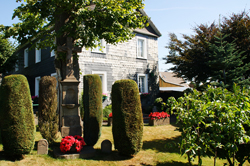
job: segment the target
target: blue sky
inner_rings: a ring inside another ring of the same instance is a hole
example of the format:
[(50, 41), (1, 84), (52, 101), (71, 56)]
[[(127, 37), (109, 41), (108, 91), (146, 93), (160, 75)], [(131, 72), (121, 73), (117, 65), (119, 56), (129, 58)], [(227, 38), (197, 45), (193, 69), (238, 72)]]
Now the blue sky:
[[(162, 34), (158, 41), (159, 65), (159, 70), (164, 71), (168, 69), (171, 65), (166, 65), (162, 58), (168, 54), (168, 50), (164, 47), (169, 43), (169, 33), (175, 33), (178, 37), (182, 36), (179, 34), (193, 34), (192, 28), (196, 25), (204, 24), (207, 23), (218, 22), (219, 18), (219, 15), (228, 17), (233, 13), (239, 13), (244, 10), (249, 11), (250, 7), (250, 0), (174, 0), (145, 0), (145, 11)], [(12, 19), (13, 10), (21, 4), (16, 2), (16, 0), (0, 0), (1, 3), (0, 8), (0, 24), (9, 25), (18, 21)]]

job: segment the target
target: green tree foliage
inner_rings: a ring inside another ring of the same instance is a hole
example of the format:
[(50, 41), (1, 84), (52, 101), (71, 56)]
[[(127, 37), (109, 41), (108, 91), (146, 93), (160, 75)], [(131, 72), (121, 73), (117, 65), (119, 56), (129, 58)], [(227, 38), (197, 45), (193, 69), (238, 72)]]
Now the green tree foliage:
[(39, 105), (38, 109), (39, 117), (39, 129), (41, 134), (43, 138), (47, 140), (49, 144), (53, 144), (56, 140), (58, 137), (57, 132), (58, 134), (58, 127), (59, 129), (58, 123), (57, 104), (57, 89), (56, 91), (57, 82), (55, 77), (47, 76), (43, 76), (45, 77), (42, 77), (39, 83), (39, 102), (38, 100)]
[[(178, 77), (182, 77), (187, 80), (192, 81), (198, 86), (200, 83), (207, 84), (207, 80), (208, 80), (216, 74), (212, 71), (218, 70), (212, 65), (206, 62), (211, 61), (220, 61), (212, 58), (218, 58), (218, 56), (211, 56), (215, 50), (211, 49), (211, 45), (219, 46), (216, 42), (220, 36), (218, 32), (219, 30), (219, 26), (214, 23), (210, 25), (204, 25), (206, 24), (197, 25), (194, 29), (194, 35), (183, 35), (183, 40), (178, 40), (175, 34), (170, 34), (170, 43), (166, 48), (170, 49), (169, 54), (165, 59), (167, 63), (171, 63), (176, 65), (169, 70), (171, 70), (176, 73)], [(220, 27), (221, 27), (220, 30), (225, 37), (223, 39), (225, 43), (230, 48), (224, 47), (224, 51), (227, 51), (223, 55), (227, 52), (228, 53), (240, 54), (241, 56), (240, 60), (243, 60), (243, 64), (240, 65), (243, 66), (249, 63), (250, 52), (248, 47), (249, 35), (250, 31), (249, 30), (250, 20), (247, 14), (244, 12), (240, 14), (234, 14), (229, 18), (223, 18), (223, 22)], [(244, 71), (243, 79), (248, 77), (250, 70)], [(240, 84), (249, 84), (248, 81), (242, 82), (237, 78)], [(234, 51), (231, 50), (234, 49)]]
[(16, 55), (13, 55), (14, 49), (15, 51), (14, 47), (15, 48), (13, 44), (7, 39), (5, 39), (3, 38), (3, 34), (0, 34), (0, 73), (5, 73), (12, 70), (14, 65), (15, 65), (17, 59)]
[[(244, 77), (248, 74), (246, 73), (249, 69), (250, 65), (250, 63), (246, 64), (247, 63), (243, 64), (243, 60), (247, 57), (242, 55), (245, 52), (238, 52), (241, 51), (236, 49), (236, 44), (234, 43), (228, 43), (225, 39), (225, 38), (230, 35), (223, 35), (222, 33), (218, 32), (219, 37), (215, 36), (215, 43), (213, 44), (209, 43), (209, 51), (210, 49), (209, 55), (209, 59), (207, 63), (208, 65), (211, 69), (211, 76), (208, 80), (211, 82), (215, 82), (216, 86), (221, 86), (222, 84), (225, 88), (232, 89), (233, 84), (236, 83), (239, 85), (249, 85), (249, 78)], [(223, 82), (223, 84), (220, 83)]]
[[(127, 1), (119, 0), (115, 1), (105, 0), (70, 0), (72, 1), (64, 0), (24, 0), (25, 3), (22, 3), (19, 7), (14, 10), (13, 18), (17, 17), (21, 22), (13, 25), (12, 27), (1, 26), (6, 36), (12, 36), (21, 43), (27, 43), (25, 42), (33, 43), (34, 36), (37, 40), (43, 39), (38, 45), (38, 47), (45, 46), (52, 46), (55, 37), (66, 37), (64, 36), (72, 37), (78, 46), (92, 47), (96, 46), (94, 41), (105, 39), (107, 43), (114, 44), (131, 39), (134, 35), (132, 33), (133, 29), (145, 27), (144, 26), (147, 17), (142, 17), (139, 11), (144, 5), (142, 0), (133, 0)], [(22, 2), (22, 0), (17, 0), (17, 2)], [(61, 23), (62, 20), (66, 22)]]
[(120, 80), (115, 82), (112, 87), (112, 106), (113, 122), (112, 129), (115, 148), (122, 154), (128, 156), (132, 156), (136, 154), (141, 150), (143, 142), (142, 143), (143, 129), (143, 121), (141, 105), (140, 97), (138, 87), (136, 82), (128, 79), (129, 80)]
[(99, 138), (101, 135), (101, 131), (103, 115), (102, 108), (102, 83), (99, 75), (95, 74), (91, 74), (89, 75), (85, 75), (84, 78), (84, 129), (84, 140), (88, 146), (94, 146), (97, 142)]
[(18, 156), (29, 153), (33, 149), (35, 141), (35, 127), (32, 103), (28, 82), (25, 76), (21, 75), (11, 75), (3, 78), (3, 79), (0, 91), (0, 113), (1, 133), (3, 148), (5, 154), (13, 156), (13, 155)]
[(182, 133), (180, 145), (182, 155), (183, 154), (187, 154), (190, 162), (194, 157), (198, 156), (199, 165), (202, 165), (202, 156), (207, 156), (214, 157), (214, 166), (216, 163), (216, 157), (227, 159), (230, 165), (234, 165), (235, 157), (242, 165), (249, 157), (249, 145), (247, 151), (244, 145), (249, 142), (250, 137), (249, 129), (250, 125), (249, 120), (249, 107), (250, 109), (249, 97), (250, 91), (246, 88), (241, 89), (240, 87), (234, 85), (232, 92), (222, 88), (215, 88), (208, 86), (207, 90), (201, 93), (201, 92), (195, 90), (184, 97), (180, 97), (177, 101), (172, 97), (168, 99), (168, 105), (176, 111), (177, 118), (177, 122), (179, 125), (179, 129)]

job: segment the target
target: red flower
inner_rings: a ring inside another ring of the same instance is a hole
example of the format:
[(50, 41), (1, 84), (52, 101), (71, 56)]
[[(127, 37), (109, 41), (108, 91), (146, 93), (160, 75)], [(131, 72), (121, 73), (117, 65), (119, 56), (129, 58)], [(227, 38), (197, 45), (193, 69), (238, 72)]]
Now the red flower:
[(77, 152), (80, 152), (84, 145), (86, 145), (86, 143), (85, 143), (83, 138), (81, 136), (77, 135), (73, 136), (75, 137), (71, 136), (67, 136), (61, 140), (60, 146), (60, 150), (64, 153), (67, 153), (65, 152), (70, 151), (71, 148), (74, 144)]
[(167, 113), (165, 112), (152, 112), (154, 113), (150, 113), (149, 116), (150, 118), (151, 116), (151, 120), (156, 119), (156, 118), (159, 119), (169, 117), (171, 116)]
[(112, 111), (109, 115), (109, 118), (112, 118)]

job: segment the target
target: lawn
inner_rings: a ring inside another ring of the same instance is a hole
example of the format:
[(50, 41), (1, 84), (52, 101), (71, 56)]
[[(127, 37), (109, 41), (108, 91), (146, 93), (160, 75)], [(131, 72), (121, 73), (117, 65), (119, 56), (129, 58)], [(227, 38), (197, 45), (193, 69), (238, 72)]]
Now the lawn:
[[(113, 150), (111, 154), (102, 154), (100, 149), (102, 140), (109, 139), (113, 144), (112, 131), (112, 127), (106, 126), (102, 126), (102, 135), (97, 144), (93, 147), (97, 150), (95, 157), (88, 159), (73, 159), (75, 160), (57, 159), (53, 158), (53, 154), (51, 150), (49, 151), (49, 155), (37, 155), (36, 145), (34, 149), (29, 155), (25, 155), (25, 159), (18, 161), (10, 161), (5, 159), (3, 152), (2, 144), (0, 144), (0, 165), (3, 166), (11, 165), (20, 166), (40, 166), (58, 165), (73, 166), (77, 165), (82, 166), (103, 166), (107, 165), (114, 166), (112, 165), (127, 166), (141, 165), (148, 166), (155, 165), (159, 166), (163, 166), (167, 165), (172, 166), (185, 166), (189, 164), (186, 157), (180, 155), (178, 148), (171, 148), (169, 145), (179, 140), (180, 134), (176, 129), (175, 125), (157, 126), (150, 126), (144, 125), (143, 143), (143, 147), (141, 151), (133, 158), (127, 158), (123, 156), (120, 156), (113, 146), (112, 149)], [(213, 166), (213, 159), (207, 158), (203, 158), (203, 165)], [(226, 164), (226, 160), (217, 160), (217, 166)], [(39, 132), (37, 132), (36, 137), (36, 142), (42, 138)], [(243, 166), (250, 166), (250, 164), (248, 163)], [(197, 164), (196, 160), (193, 164)], [(60, 142), (60, 139), (57, 140)]]

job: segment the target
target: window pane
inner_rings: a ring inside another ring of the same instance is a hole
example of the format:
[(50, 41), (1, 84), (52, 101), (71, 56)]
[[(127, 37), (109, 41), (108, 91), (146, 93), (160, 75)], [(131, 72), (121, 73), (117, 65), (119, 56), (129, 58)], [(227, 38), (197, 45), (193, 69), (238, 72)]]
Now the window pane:
[(139, 76), (139, 91), (142, 93), (146, 92), (145, 91), (145, 77), (143, 76)]
[(144, 40), (138, 39), (138, 56), (141, 57), (145, 57), (143, 56), (144, 52), (143, 49), (144, 51), (143, 47), (144, 43)]

